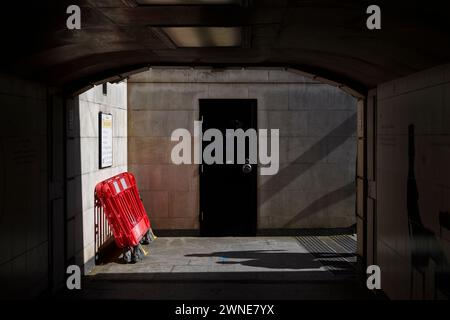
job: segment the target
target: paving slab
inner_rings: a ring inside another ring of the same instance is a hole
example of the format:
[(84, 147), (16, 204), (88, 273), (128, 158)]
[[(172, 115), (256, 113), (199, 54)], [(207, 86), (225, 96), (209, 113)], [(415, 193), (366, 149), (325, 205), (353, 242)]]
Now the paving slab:
[(150, 253), (142, 261), (135, 264), (121, 264), (119, 259), (97, 266), (84, 279), (84, 289), (79, 292), (67, 294), (68, 298), (99, 299), (253, 299), (370, 299), (375, 298), (366, 288), (356, 273), (354, 245), (356, 238), (352, 235), (326, 237), (237, 237), (215, 238), (185, 237), (161, 237), (144, 248)]

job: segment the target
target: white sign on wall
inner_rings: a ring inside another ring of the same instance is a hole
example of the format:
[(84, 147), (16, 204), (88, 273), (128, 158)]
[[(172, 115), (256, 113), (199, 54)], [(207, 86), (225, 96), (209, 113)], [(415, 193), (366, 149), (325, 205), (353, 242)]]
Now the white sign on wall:
[(100, 169), (104, 168), (111, 167), (113, 163), (113, 119), (112, 114), (109, 114), (100, 112), (99, 115), (99, 163)]

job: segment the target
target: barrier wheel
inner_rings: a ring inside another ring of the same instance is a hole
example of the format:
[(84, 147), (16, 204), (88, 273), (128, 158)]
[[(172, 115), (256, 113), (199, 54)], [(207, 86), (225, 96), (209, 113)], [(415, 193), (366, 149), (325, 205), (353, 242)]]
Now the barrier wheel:
[(131, 259), (132, 263), (135, 263), (140, 261), (143, 260), (144, 254), (141, 249), (139, 245), (138, 245), (134, 247), (131, 254)]
[(131, 263), (132, 261), (132, 250), (129, 248), (125, 248), (123, 254), (123, 260), (127, 263)]
[(140, 243), (144, 245), (148, 245), (151, 241), (151, 239), (150, 230), (148, 230), (144, 235), (141, 240)]

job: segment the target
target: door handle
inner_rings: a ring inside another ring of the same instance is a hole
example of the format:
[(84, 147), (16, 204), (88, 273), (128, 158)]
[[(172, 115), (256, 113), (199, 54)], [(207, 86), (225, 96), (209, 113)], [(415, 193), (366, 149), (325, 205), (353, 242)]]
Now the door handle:
[(247, 174), (251, 172), (252, 170), (252, 165), (248, 163), (247, 163), (243, 165), (242, 168), (243, 173)]

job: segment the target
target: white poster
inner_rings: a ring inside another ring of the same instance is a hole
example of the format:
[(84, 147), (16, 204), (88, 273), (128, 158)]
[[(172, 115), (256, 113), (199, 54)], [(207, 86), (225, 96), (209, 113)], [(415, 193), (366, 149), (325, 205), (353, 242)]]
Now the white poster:
[(99, 116), (99, 123), (100, 127), (99, 130), (100, 138), (99, 136), (100, 145), (99, 150), (100, 148), (100, 168), (112, 167), (113, 161), (113, 127), (112, 129), (113, 121), (112, 114), (100, 113)]

